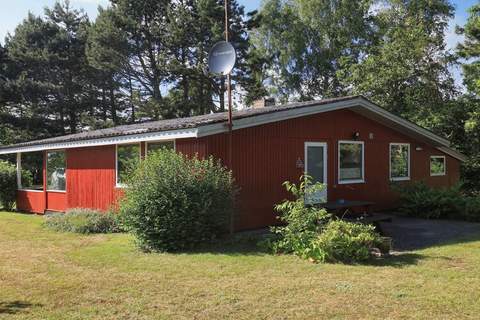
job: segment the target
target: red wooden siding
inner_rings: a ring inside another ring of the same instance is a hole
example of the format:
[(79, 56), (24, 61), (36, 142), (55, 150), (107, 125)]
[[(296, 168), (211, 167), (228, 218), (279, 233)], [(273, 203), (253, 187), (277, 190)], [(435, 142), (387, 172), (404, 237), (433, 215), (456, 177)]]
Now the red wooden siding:
[(51, 211), (65, 212), (67, 208), (67, 193), (65, 192), (47, 192), (46, 195), (46, 202), (47, 200), (46, 210)]
[[(411, 181), (423, 180), (431, 186), (439, 187), (452, 185), (459, 181), (460, 162), (434, 148), (412, 139), (400, 133), (348, 110), (340, 110), (331, 112), (303, 117), (234, 131), (233, 142), (232, 164), (227, 163), (228, 135), (224, 133), (200, 138), (180, 139), (176, 141), (176, 151), (184, 154), (205, 157), (211, 155), (220, 159), (233, 170), (240, 192), (235, 226), (237, 230), (261, 227), (277, 222), (273, 206), (289, 196), (284, 190), (282, 183), (287, 180), (298, 181), (304, 170), (296, 166), (299, 159), (304, 162), (304, 142), (327, 142), (328, 166), (328, 200), (346, 199), (357, 200), (369, 200), (377, 203), (377, 210), (396, 206), (397, 196), (391, 189), (391, 183), (389, 177), (389, 143), (410, 143), (411, 163)], [(23, 210), (42, 213), (45, 209), (63, 211), (68, 208), (83, 207), (105, 210), (110, 208), (122, 194), (122, 189), (115, 188), (115, 145), (98, 147), (67, 149), (67, 193), (18, 192), (18, 207)], [(365, 142), (365, 183), (353, 184), (338, 184), (338, 140), (352, 140), (354, 131), (360, 133), (359, 140)], [(447, 175), (430, 177), (430, 155), (445, 155), (447, 163)], [(142, 155), (145, 155), (145, 143), (141, 142)], [(417, 151), (417, 146), (423, 150)]]
[[(247, 229), (277, 223), (273, 206), (288, 196), (281, 185), (286, 180), (297, 181), (304, 169), (296, 167), (297, 159), (304, 161), (304, 142), (326, 142), (328, 158), (328, 200), (344, 199), (376, 201), (378, 210), (394, 206), (397, 198), (390, 186), (389, 175), (389, 144), (393, 142), (405, 142), (411, 144), (411, 180), (424, 180), (432, 186), (447, 186), (456, 183), (459, 178), (459, 161), (447, 155), (447, 175), (440, 177), (430, 177), (429, 160), (430, 155), (444, 155), (442, 152), (418, 142), (380, 124), (348, 110), (341, 110), (268, 124), (234, 131), (233, 144), (233, 162), (231, 166), (235, 177), (241, 189), (236, 227), (238, 229)], [(354, 131), (360, 133), (359, 141), (365, 141), (365, 183), (355, 184), (338, 184), (337, 169), (338, 140), (352, 140)], [(198, 139), (208, 146), (207, 153), (225, 159), (227, 147), (227, 134), (220, 134)], [(423, 147), (422, 151), (415, 151), (416, 146)], [(374, 139), (368, 138), (371, 132)]]
[(45, 196), (43, 192), (38, 192), (18, 190), (16, 198), (17, 204), (17, 209), (21, 211), (31, 212), (36, 213), (43, 214), (45, 209)]
[(114, 203), (116, 198), (115, 185), (115, 146), (105, 146), (103, 147), (81, 148), (67, 150), (67, 161), (68, 165), (67, 172), (67, 203), (69, 208), (81, 207), (90, 208), (95, 208), (103, 210), (107, 210)]

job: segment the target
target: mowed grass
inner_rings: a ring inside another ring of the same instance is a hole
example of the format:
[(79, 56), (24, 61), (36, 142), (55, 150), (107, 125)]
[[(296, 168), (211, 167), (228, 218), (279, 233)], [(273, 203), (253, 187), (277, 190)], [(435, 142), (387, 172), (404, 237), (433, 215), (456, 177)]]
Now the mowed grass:
[(478, 319), (480, 312), (480, 239), (463, 239), (451, 244), (408, 253), (363, 265), (314, 264), (292, 256), (275, 256), (263, 253), (254, 246), (226, 244), (212, 247), (201, 252), (177, 254), (146, 254), (137, 251), (130, 236), (124, 234), (87, 236), (57, 233), (44, 229), (41, 225), (43, 217), (0, 212), (0, 318), (11, 319), (461, 319)]

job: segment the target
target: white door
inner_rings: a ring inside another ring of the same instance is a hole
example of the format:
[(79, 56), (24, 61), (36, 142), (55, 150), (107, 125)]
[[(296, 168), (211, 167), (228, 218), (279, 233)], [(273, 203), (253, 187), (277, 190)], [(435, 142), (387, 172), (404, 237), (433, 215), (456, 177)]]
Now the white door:
[(315, 194), (310, 194), (306, 200), (307, 203), (323, 203), (327, 201), (327, 144), (323, 142), (305, 142), (305, 174), (306, 174), (312, 177), (312, 183), (324, 183), (324, 188), (320, 191), (313, 193)]

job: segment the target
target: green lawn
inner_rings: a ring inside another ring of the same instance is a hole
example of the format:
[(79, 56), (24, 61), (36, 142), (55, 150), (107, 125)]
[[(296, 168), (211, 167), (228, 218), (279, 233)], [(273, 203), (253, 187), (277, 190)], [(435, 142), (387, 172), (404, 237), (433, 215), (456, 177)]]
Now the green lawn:
[(199, 253), (181, 254), (145, 254), (137, 252), (129, 235), (104, 235), (86, 236), (56, 233), (44, 229), (41, 225), (42, 217), (0, 212), (0, 319), (232, 319), (411, 319), (441, 319), (478, 318), (480, 313), (480, 236), (476, 239), (466, 239), (457, 243), (409, 253), (365, 265), (312, 264), (292, 256), (272, 256), (247, 246), (231, 246), (227, 249), (212, 248)]

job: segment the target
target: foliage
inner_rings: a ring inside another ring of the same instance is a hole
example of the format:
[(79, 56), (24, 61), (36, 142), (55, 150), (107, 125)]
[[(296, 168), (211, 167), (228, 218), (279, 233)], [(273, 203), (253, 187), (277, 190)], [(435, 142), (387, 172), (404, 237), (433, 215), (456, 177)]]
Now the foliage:
[(374, 226), (340, 220), (331, 220), (325, 227), (319, 235), (312, 241), (310, 258), (316, 261), (323, 262), (344, 262), (348, 263), (365, 261), (369, 259), (371, 249), (378, 247), (381, 243), (381, 239)]
[(339, 71), (359, 61), (361, 54), (370, 43), (371, 24), (369, 12), (373, 1), (369, 0), (356, 1), (304, 0), (283, 1), (277, 0), (268, 0), (263, 3), (262, 9), (259, 13), (260, 25), (254, 32), (254, 42), (263, 55), (269, 58), (269, 65), (268, 72), (272, 82), (272, 92), (284, 100), (295, 98), (306, 100), (318, 97), (331, 97), (343, 95), (348, 91), (349, 84), (342, 84), (338, 76)]
[(233, 215), (235, 195), (237, 191), (231, 173), (219, 163), (210, 158), (203, 160), (196, 158), (189, 158), (172, 150), (164, 150), (151, 154), (143, 161), (128, 180), (125, 195), (121, 202), (120, 209), (125, 225), (135, 236), (139, 245), (143, 250), (166, 251), (173, 251), (189, 249), (212, 240), (228, 230), (228, 222)]
[(478, 97), (480, 94), (480, 67), (479, 63), (480, 53), (480, 4), (474, 4), (469, 10), (469, 16), (464, 27), (457, 27), (457, 32), (465, 37), (464, 42), (458, 45), (457, 50), (458, 55), (467, 61), (461, 66), (463, 67), (464, 81), (469, 91), (473, 93)]
[(6, 210), (13, 210), (15, 203), (16, 192), (17, 186), (17, 173), (15, 165), (5, 161), (0, 161), (0, 202)]
[(285, 200), (281, 203), (276, 205), (275, 209), (279, 214), (279, 220), (286, 225), (278, 227), (273, 227), (272, 231), (275, 236), (275, 240), (266, 244), (275, 252), (280, 253), (294, 253), (302, 257), (306, 258), (311, 256), (311, 243), (321, 231), (324, 225), (329, 220), (330, 216), (325, 209), (320, 209), (314, 206), (305, 205), (305, 197), (308, 197), (309, 192), (314, 193), (324, 187), (322, 184), (311, 184), (311, 178), (307, 176), (302, 176), (298, 185), (288, 181), (284, 182), (283, 184), (287, 191), (293, 195), (294, 200)]
[(398, 191), (400, 195), (400, 211), (410, 216), (431, 219), (461, 219), (471, 221), (480, 221), (480, 202), (478, 197), (464, 195), (461, 190), (461, 184), (450, 188), (433, 188), (428, 186), (423, 182), (416, 182), (418, 183), (404, 184), (395, 186), (394, 189)]
[(389, 0), (385, 6), (381, 6), (376, 12), (374, 19), (374, 23), (376, 27), (375, 40), (365, 53), (365, 59), (346, 70), (342, 76), (345, 83), (352, 85), (353, 92), (364, 95), (393, 113), (400, 115), (418, 124), (438, 132), (437, 128), (440, 114), (447, 108), (447, 103), (455, 97), (455, 87), (449, 66), (455, 61), (455, 57), (446, 50), (445, 35), (449, 22), (453, 14), (454, 8), (448, 0), (417, 0), (413, 1)]
[(318, 262), (353, 262), (364, 261), (370, 257), (370, 249), (381, 242), (379, 235), (374, 231), (374, 227), (349, 222), (333, 220), (326, 210), (314, 206), (306, 205), (305, 200), (309, 198), (309, 194), (317, 192), (323, 188), (322, 184), (312, 184), (309, 176), (302, 176), (298, 185), (286, 181), (283, 186), (294, 196), (294, 200), (286, 200), (275, 207), (280, 214), (279, 218), (286, 225), (271, 228), (275, 237), (262, 241), (260, 245), (264, 246), (276, 253), (292, 253), (303, 258)]
[(69, 232), (85, 234), (106, 233), (114, 233), (122, 231), (118, 214), (111, 212), (102, 212), (97, 210), (80, 208), (69, 209), (66, 213), (58, 213), (46, 215), (44, 223), (45, 226), (50, 229), (61, 232)]

